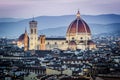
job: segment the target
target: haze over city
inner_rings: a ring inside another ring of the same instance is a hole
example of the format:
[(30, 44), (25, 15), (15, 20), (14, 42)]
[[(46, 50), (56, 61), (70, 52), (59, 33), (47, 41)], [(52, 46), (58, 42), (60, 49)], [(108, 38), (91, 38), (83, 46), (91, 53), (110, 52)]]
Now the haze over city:
[(118, 7), (120, 7), (119, 3), (120, 5), (120, 0), (0, 0), (0, 17), (2, 18), (6, 17), (5, 18), (11, 17), (16, 18), (31, 18), (33, 16), (41, 16), (45, 15), (50, 16), (67, 15), (70, 15), (76, 13), (76, 12), (79, 8), (81, 14), (93, 15), (104, 14), (120, 14), (120, 8)]

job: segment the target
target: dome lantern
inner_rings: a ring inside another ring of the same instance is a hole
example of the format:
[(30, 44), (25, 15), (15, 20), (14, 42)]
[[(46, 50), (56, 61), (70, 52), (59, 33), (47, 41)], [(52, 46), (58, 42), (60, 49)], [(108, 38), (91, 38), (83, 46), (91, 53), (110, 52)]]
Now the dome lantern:
[(80, 19), (80, 14), (79, 9), (76, 15), (77, 19)]

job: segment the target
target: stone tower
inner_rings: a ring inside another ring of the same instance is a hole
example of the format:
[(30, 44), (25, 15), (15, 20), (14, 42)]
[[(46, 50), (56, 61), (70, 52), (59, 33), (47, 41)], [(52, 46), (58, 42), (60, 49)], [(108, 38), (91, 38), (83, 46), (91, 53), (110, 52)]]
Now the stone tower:
[(24, 39), (24, 51), (27, 51), (29, 46), (29, 38), (26, 30), (25, 28)]
[(37, 20), (36, 22), (33, 18), (33, 20), (29, 22), (30, 28), (30, 44), (29, 49), (32, 50), (37, 50), (37, 42), (38, 38), (37, 31)]
[(45, 50), (45, 35), (40, 35), (40, 40), (39, 38), (40, 44), (40, 50)]

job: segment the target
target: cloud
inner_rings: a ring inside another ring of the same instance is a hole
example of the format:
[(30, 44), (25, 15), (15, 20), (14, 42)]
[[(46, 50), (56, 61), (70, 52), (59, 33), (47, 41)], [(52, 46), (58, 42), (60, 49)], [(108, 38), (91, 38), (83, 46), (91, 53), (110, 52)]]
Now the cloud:
[(79, 8), (82, 14), (100, 14), (109, 13), (120, 14), (120, 8), (118, 7), (120, 7), (119, 3), (120, 5), (120, 0), (108, 0), (110, 1), (106, 0), (0, 0), (0, 17), (31, 17), (33, 15), (37, 16), (44, 15), (60, 15), (75, 14), (76, 10)]

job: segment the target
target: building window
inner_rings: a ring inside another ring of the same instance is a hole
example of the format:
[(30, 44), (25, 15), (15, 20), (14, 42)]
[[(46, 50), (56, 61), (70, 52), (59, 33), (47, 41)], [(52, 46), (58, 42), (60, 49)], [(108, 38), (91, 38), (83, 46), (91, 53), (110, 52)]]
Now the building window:
[(33, 29), (31, 29), (31, 34), (33, 34)]
[(49, 45), (49, 41), (47, 44)]
[(62, 45), (64, 45), (64, 42), (62, 42)]
[(34, 24), (32, 24), (32, 27), (34, 27)]
[(72, 40), (74, 40), (74, 37), (72, 37)]
[(36, 29), (34, 29), (34, 33), (36, 34)]
[(84, 37), (79, 38), (82, 40), (83, 38)]
[(68, 43), (68, 41), (65, 42)]
[(58, 42), (55, 42), (55, 46), (57, 43)]

